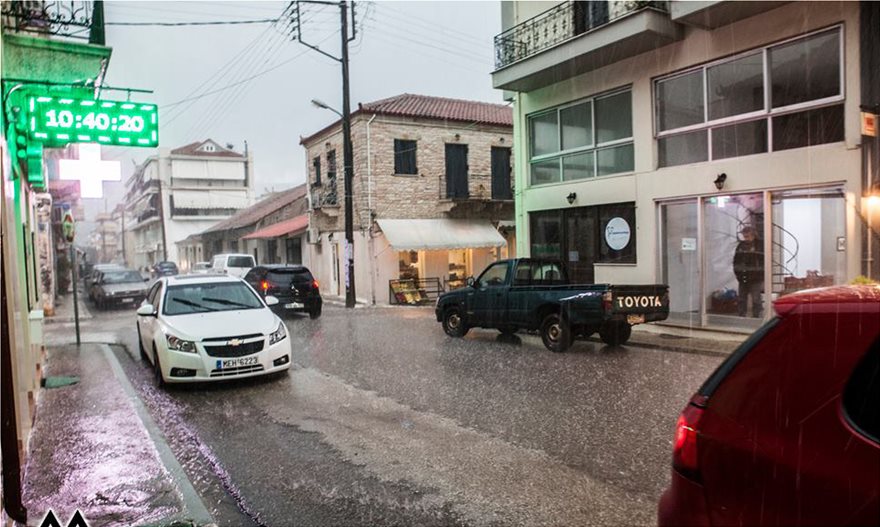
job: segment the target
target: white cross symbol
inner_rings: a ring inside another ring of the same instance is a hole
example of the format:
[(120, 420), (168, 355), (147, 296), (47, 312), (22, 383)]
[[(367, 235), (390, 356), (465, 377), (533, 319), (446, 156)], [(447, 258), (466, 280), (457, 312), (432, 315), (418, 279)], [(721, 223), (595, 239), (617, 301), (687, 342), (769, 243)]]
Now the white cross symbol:
[(81, 143), (79, 147), (79, 159), (59, 159), (60, 180), (76, 180), (80, 182), (80, 198), (103, 198), (103, 181), (121, 181), (121, 165), (119, 161), (102, 161), (101, 156), (101, 148), (99, 144)]

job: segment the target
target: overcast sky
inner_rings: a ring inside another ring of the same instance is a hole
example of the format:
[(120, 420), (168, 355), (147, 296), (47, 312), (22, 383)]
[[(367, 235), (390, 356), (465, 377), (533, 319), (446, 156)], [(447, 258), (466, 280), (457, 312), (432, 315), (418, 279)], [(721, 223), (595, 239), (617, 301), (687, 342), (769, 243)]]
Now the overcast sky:
[[(276, 24), (157, 27), (115, 26), (112, 22), (149, 22), (226, 21), (276, 18), (284, 12), (288, 2), (123, 2), (105, 1), (106, 41), (113, 51), (105, 83), (111, 86), (150, 89), (155, 93), (132, 95), (132, 100), (157, 102), (160, 109), (160, 146), (172, 148), (207, 138), (242, 149), (246, 140), (255, 158), (255, 189), (258, 196), (269, 189), (279, 190), (304, 182), (304, 153), (298, 139), (327, 125), (337, 116), (310, 104), (311, 98), (319, 99), (338, 109), (341, 105), (341, 74), (339, 64), (292, 40), (288, 18)], [(502, 103), (501, 92), (491, 88), (490, 72), (493, 68), (492, 37), (500, 31), (500, 2), (397, 2), (357, 2), (357, 39), (351, 45), (351, 106), (406, 92)], [(303, 37), (335, 55), (339, 50), (339, 11), (336, 6), (302, 5)], [(133, 166), (155, 152), (151, 149), (105, 148), (103, 157), (123, 161), (123, 181), (131, 174)], [(106, 190), (111, 206), (121, 196), (120, 184), (108, 184)], [(105, 98), (123, 98), (126, 94), (107, 92)], [(186, 104), (175, 102), (199, 96)]]

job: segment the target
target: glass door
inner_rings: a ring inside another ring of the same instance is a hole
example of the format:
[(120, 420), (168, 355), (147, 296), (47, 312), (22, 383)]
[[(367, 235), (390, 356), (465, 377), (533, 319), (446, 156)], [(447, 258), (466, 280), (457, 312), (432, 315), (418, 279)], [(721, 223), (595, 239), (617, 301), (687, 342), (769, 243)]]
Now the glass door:
[(700, 297), (700, 255), (698, 205), (696, 200), (685, 202), (662, 204), (660, 209), (662, 281), (670, 287), (670, 320), (693, 327), (701, 326)]

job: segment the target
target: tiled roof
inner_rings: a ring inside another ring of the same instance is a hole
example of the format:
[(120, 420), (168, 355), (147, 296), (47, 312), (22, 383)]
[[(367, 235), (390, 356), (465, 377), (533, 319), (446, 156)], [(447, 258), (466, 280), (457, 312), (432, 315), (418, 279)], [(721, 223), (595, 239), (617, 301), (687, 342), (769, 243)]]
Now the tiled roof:
[(279, 237), (291, 233), (299, 232), (305, 230), (309, 224), (309, 217), (307, 213), (268, 226), (243, 237), (242, 239), (269, 239)]
[[(473, 124), (480, 124), (511, 127), (513, 122), (512, 109), (509, 105), (404, 93), (400, 95), (368, 103), (359, 104), (358, 109), (352, 113), (352, 117), (361, 114), (375, 114), (411, 117), (462, 122)], [(300, 144), (304, 144), (328, 131), (340, 126), (341, 121), (338, 120), (315, 133), (300, 139)]]
[(247, 208), (240, 210), (230, 217), (205, 230), (202, 234), (240, 228), (257, 223), (261, 219), (275, 211), (300, 199), (304, 198), (306, 194), (306, 185), (304, 184), (284, 191), (276, 192)]
[[(208, 139), (204, 141), (199, 141), (171, 150), (171, 155), (185, 155), (196, 156), (236, 158), (244, 158), (244, 155), (223, 147), (215, 141)], [(215, 151), (211, 152), (198, 149), (208, 143), (215, 145)]]
[(499, 104), (411, 94), (403, 94), (393, 97), (360, 105), (359, 108), (366, 112), (371, 113), (450, 120), (512, 127), (512, 108), (504, 104)]

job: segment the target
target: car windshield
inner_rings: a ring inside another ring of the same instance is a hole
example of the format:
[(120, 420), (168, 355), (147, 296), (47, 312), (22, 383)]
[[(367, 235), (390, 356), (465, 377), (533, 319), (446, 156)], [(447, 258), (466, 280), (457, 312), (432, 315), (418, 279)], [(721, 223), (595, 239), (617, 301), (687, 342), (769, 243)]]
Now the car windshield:
[(135, 282), (143, 282), (143, 279), (140, 274), (132, 270), (128, 270), (126, 271), (104, 271), (102, 279), (102, 283), (107, 284), (115, 284)]
[(233, 256), (229, 257), (227, 266), (232, 267), (249, 268), (255, 265), (253, 257), (249, 256)]
[(246, 284), (239, 282), (219, 282), (215, 283), (206, 283), (175, 285), (168, 288), (164, 300), (163, 314), (169, 316), (208, 312), (247, 309), (258, 309), (263, 307), (263, 303)]

